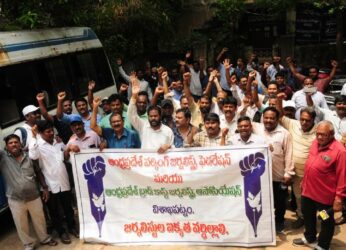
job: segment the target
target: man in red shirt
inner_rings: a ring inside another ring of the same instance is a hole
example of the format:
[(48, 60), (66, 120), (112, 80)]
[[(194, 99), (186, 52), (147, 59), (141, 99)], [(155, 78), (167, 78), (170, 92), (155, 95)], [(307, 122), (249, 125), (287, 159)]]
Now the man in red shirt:
[[(334, 135), (334, 128), (332, 123), (328, 121), (322, 121), (317, 125), (316, 134), (316, 138), (311, 147), (308, 158), (305, 165), (304, 177), (302, 183), (302, 211), (305, 221), (305, 228), (304, 237), (293, 241), (293, 245), (315, 245), (315, 249), (321, 250), (329, 248), (334, 232), (334, 212), (342, 210), (342, 199), (346, 197), (346, 169), (345, 165), (346, 159), (346, 150), (341, 143), (335, 140)], [(322, 220), (321, 225), (321, 231), (318, 237), (316, 246), (316, 214), (317, 210)], [(323, 216), (319, 213), (324, 210), (328, 216)]]

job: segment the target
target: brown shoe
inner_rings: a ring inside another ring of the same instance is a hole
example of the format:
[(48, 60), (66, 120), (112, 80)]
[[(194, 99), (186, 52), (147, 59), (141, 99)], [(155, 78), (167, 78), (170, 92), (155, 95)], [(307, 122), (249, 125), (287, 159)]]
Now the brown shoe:
[(339, 218), (335, 220), (335, 225), (341, 225), (346, 223), (346, 217), (342, 216), (340, 217)]

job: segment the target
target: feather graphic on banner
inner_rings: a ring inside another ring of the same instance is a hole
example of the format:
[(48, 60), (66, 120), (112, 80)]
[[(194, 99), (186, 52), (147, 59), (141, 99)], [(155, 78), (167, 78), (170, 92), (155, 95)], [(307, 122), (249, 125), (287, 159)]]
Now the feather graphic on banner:
[(239, 168), (240, 166), (241, 173), (244, 177), (244, 187), (246, 215), (252, 225), (254, 232), (255, 237), (257, 237), (257, 226), (260, 218), (262, 214), (262, 208), (261, 187), (261, 183), (260, 176), (264, 173), (265, 167), (265, 163), (264, 155), (259, 152), (255, 154), (251, 154), (243, 158), (239, 163)]
[(99, 156), (96, 157), (92, 157), (84, 163), (82, 167), (84, 174), (84, 176), (87, 181), (91, 211), (92, 214), (98, 226), (99, 232), (99, 237), (103, 236), (102, 235), (102, 226), (106, 213), (106, 209), (104, 191), (103, 182), (103, 178), (105, 175), (105, 168), (106, 166), (103, 158)]

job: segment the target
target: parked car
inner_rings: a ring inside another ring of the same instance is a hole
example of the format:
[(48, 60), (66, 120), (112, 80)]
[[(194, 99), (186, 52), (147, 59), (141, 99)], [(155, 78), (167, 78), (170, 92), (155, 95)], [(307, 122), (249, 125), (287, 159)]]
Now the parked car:
[(334, 80), (332, 80), (327, 90), (324, 95), (328, 105), (329, 105), (331, 109), (335, 109), (334, 104), (335, 96), (340, 95), (342, 89), (344, 84), (346, 84), (346, 75), (337, 75)]

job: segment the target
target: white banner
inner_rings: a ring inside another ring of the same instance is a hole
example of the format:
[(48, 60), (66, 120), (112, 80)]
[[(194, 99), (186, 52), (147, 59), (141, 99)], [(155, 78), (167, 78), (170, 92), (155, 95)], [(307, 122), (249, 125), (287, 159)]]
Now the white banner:
[(110, 149), (101, 152), (94, 150), (88, 150), (71, 156), (78, 206), (80, 225), (80, 237), (87, 242), (98, 242), (129, 245), (136, 244), (179, 244), (202, 245), (261, 246), (276, 244), (271, 173), (271, 162), (268, 147), (232, 147), (179, 149), (171, 150), (165, 154), (158, 154), (154, 151)]

